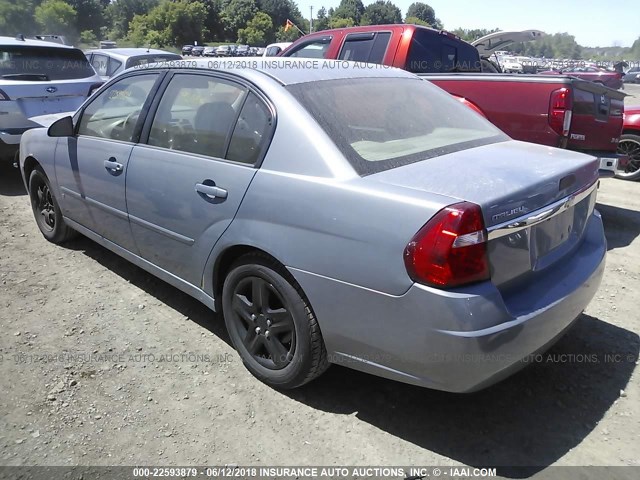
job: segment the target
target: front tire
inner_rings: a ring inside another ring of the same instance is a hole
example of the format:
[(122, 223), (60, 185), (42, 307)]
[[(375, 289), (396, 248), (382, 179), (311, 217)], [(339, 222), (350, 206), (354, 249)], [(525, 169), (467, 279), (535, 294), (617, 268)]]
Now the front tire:
[(276, 388), (289, 389), (298, 387), (316, 378), (328, 368), (327, 354), (318, 323), (308, 301), (299, 286), (284, 267), (268, 257), (260, 254), (249, 254), (238, 260), (232, 267), (224, 282), (222, 295), (223, 311), (226, 326), (234, 347), (240, 355), (246, 367), (252, 374), (265, 383)]
[(616, 177), (627, 180), (640, 180), (640, 135), (632, 134), (625, 134), (620, 137), (617, 151), (618, 153), (628, 155), (629, 157), (629, 163), (624, 172), (620, 171), (616, 173)]
[(58, 244), (65, 242), (75, 236), (76, 232), (65, 223), (58, 203), (53, 192), (49, 181), (45, 173), (40, 167), (36, 167), (32, 172), (29, 178), (29, 194), (33, 212), (36, 222), (42, 234), (48, 241)]

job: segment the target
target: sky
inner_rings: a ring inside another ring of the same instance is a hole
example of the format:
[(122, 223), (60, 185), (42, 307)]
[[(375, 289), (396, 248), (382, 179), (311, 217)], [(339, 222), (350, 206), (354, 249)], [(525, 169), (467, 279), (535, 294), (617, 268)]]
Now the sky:
[[(536, 0), (532, 1), (512, 0), (428, 0), (424, 2), (433, 8), (446, 29), (451, 30), (460, 27), (469, 29), (478, 28), (498, 28), (504, 31), (534, 29), (550, 33), (566, 32), (574, 36), (580, 45), (591, 47), (621, 46), (628, 47), (640, 36), (640, 0)], [(314, 16), (319, 8), (323, 6), (327, 9), (338, 6), (341, 0), (295, 0), (306, 19), (310, 14), (310, 6), (314, 6)], [(409, 6), (415, 0), (392, 0), (394, 4), (400, 8), (404, 17)], [(362, 0), (365, 6), (374, 0)]]

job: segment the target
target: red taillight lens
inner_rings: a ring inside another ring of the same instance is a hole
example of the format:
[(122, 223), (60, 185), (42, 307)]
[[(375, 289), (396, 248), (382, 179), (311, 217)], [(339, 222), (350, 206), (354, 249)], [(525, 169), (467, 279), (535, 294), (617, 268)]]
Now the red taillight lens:
[(1, 90), (0, 91), (0, 101), (6, 101), (10, 100), (6, 93)]
[(549, 111), (549, 123), (552, 129), (557, 133), (563, 136), (568, 136), (570, 128), (572, 113), (572, 101), (570, 88), (561, 88), (551, 92)]
[(404, 259), (408, 274), (414, 281), (438, 287), (451, 287), (489, 279), (490, 273), (487, 251), (487, 235), (480, 207), (474, 203), (464, 202), (446, 208), (437, 213), (428, 223), (424, 225), (405, 248)]

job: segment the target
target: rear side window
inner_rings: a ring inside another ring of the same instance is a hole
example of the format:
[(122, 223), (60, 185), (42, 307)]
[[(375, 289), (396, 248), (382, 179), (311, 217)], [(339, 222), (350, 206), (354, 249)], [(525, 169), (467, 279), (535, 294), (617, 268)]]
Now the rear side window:
[(249, 93), (234, 129), (226, 158), (230, 160), (253, 165), (257, 162), (268, 138), (272, 127), (272, 117), (271, 113), (265, 104), (254, 93)]
[(30, 81), (54, 81), (87, 78), (96, 74), (81, 50), (77, 49), (42, 47), (11, 45), (13, 46), (0, 46), (0, 78)]
[(339, 59), (352, 61), (374, 63), (382, 63), (391, 36), (391, 32), (380, 32), (374, 33), (351, 34), (347, 36), (339, 56)]
[(436, 73), (459, 72), (481, 72), (481, 63), (477, 49), (471, 45), (461, 41), (450, 38), (443, 34), (425, 29), (416, 29), (412, 38), (409, 50), (405, 69), (414, 73)]

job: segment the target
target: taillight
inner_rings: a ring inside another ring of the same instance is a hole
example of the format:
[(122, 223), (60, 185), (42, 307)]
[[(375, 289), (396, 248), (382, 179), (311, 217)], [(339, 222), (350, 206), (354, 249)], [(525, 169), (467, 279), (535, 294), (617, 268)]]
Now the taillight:
[(560, 135), (564, 136), (568, 136), (570, 128), (572, 113), (572, 101), (570, 88), (561, 88), (551, 92), (549, 111), (549, 124), (554, 131)]
[(490, 272), (487, 254), (487, 235), (480, 207), (474, 203), (463, 202), (447, 207), (440, 211), (422, 227), (405, 248), (404, 255), (405, 266), (409, 275), (414, 281), (438, 287), (452, 287), (490, 279)]
[(92, 96), (103, 84), (104, 83), (98, 83), (92, 85), (89, 90), (88, 97)]
[(0, 101), (6, 101), (10, 100), (7, 94), (0, 90)]

